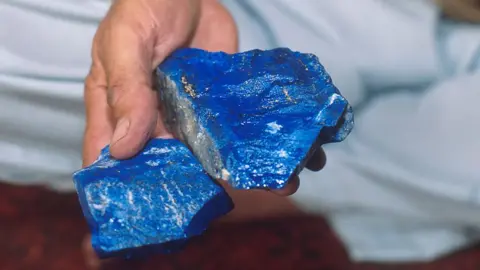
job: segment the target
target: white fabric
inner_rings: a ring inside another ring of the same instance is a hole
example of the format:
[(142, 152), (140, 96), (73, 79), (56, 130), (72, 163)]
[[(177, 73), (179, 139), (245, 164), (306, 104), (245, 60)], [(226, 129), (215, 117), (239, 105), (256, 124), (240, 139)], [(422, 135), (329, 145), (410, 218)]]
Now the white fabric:
[[(418, 0), (274, 0), (224, 0), (239, 24), (242, 50), (280, 46), (317, 54), (328, 69), (337, 85), (354, 106), (356, 113), (356, 127), (346, 142), (327, 146), (328, 165), (319, 173), (303, 172), (300, 191), (292, 198), (304, 209), (316, 213), (324, 213), (345, 243), (352, 257), (357, 260), (428, 260), (476, 240), (480, 225), (480, 141), (477, 136), (480, 132), (480, 76), (472, 71), (480, 69), (480, 31), (478, 27), (439, 22), (437, 10), (426, 1)], [(108, 8), (108, 0), (2, 0), (0, 6), (0, 179), (21, 184), (42, 183), (58, 189), (72, 190), (70, 174), (81, 165), (81, 139), (84, 122), (82, 101), (83, 81), (89, 66), (90, 43), (98, 23)]]
[(0, 4), (0, 179), (20, 184), (45, 184), (58, 189), (72, 190), (71, 173), (81, 166), (81, 146), (84, 124), (83, 99), (83, 81), (90, 64), (90, 47), (97, 25), (109, 7), (109, 1), (81, 0), (51, 0), (47, 1), (31, 0), (2, 0)]

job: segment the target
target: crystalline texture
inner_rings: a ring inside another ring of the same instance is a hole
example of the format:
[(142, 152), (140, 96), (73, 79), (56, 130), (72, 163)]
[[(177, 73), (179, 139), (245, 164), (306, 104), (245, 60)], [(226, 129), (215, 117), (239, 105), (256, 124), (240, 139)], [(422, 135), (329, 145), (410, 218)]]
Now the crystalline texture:
[(197, 49), (184, 49), (176, 51), (157, 68), (157, 86), (163, 107), (167, 125), (176, 136), (186, 143), (200, 161), (207, 172), (214, 178), (228, 180), (235, 188), (270, 188), (275, 189), (283, 187), (291, 176), (300, 172), (309, 156), (321, 144), (341, 141), (348, 135), (353, 126), (353, 113), (347, 101), (340, 94), (316, 56), (280, 48), (268, 51), (255, 50), (231, 55), (220, 52), (212, 53)]
[(229, 212), (232, 208), (232, 202), (224, 190), (207, 176), (201, 165), (184, 144), (177, 140), (169, 139), (155, 139), (150, 141), (142, 152), (131, 159), (119, 161), (111, 158), (108, 147), (104, 149), (98, 160), (90, 166), (75, 173), (74, 181), (83, 211), (92, 232), (92, 246), (101, 257), (121, 256), (128, 257), (145, 255), (152, 252), (169, 252), (178, 249), (190, 237), (201, 234), (212, 220)]

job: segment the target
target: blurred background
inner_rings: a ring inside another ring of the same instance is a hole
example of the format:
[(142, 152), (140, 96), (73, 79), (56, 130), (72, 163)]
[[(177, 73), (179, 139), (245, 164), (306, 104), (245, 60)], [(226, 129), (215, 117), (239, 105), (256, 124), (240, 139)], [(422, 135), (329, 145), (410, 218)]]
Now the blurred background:
[(282, 198), (263, 191), (253, 192), (229, 191), (236, 204), (236, 212), (217, 223), (203, 236), (193, 240), (183, 252), (167, 256), (161, 255), (139, 261), (114, 260), (99, 264), (89, 248), (87, 227), (71, 182), (71, 173), (81, 167), (81, 147), (84, 124), (83, 81), (89, 69), (91, 41), (97, 27), (110, 5), (109, 0), (0, 0), (0, 180), (0, 270), (163, 269), (294, 269), (305, 270), (444, 269), (467, 270), (480, 269), (480, 81), (480, 0), (221, 0), (237, 23), (241, 51), (282, 47), (317, 54), (337, 86), (353, 106), (356, 118), (356, 128), (344, 143), (325, 146), (328, 163), (321, 172), (302, 171), (300, 189), (292, 197)]

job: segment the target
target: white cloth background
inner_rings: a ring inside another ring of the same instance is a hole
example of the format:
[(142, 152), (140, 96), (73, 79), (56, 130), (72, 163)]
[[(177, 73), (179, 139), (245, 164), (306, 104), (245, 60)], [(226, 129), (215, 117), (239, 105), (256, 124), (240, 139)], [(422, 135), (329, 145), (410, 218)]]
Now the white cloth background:
[(84, 123), (83, 106), (83, 81), (90, 65), (90, 47), (97, 25), (109, 7), (109, 1), (81, 0), (51, 0), (47, 1), (31, 0), (1, 0), (0, 5), (0, 179), (21, 184), (46, 184), (57, 189), (72, 190), (71, 173), (81, 166), (81, 147)]

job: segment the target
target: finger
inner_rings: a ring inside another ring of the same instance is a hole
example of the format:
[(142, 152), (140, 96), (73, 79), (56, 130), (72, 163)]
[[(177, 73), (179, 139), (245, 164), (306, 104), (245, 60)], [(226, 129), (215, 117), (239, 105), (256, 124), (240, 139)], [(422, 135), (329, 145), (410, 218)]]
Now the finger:
[(281, 189), (275, 190), (270, 190), (271, 192), (276, 194), (280, 196), (288, 196), (293, 194), (298, 190), (300, 183), (299, 178), (297, 175), (293, 175), (285, 187)]
[(209, 51), (222, 51), (228, 53), (234, 53), (238, 51), (238, 31), (234, 19), (225, 7), (218, 1), (201, 1), (202, 7), (199, 22), (190, 46), (203, 49)]
[(83, 166), (87, 166), (94, 162), (100, 153), (101, 149), (105, 147), (109, 142), (113, 129), (110, 109), (107, 103), (106, 86), (105, 77), (102, 68), (97, 65), (92, 65), (91, 71), (87, 77), (85, 83), (84, 97), (86, 113), (86, 123), (83, 146)]
[(318, 171), (322, 169), (325, 166), (326, 162), (326, 156), (322, 148), (320, 146), (314, 153), (311, 158), (307, 161), (306, 168), (313, 171)]
[(164, 123), (165, 122), (161, 120), (162, 118), (161, 113), (159, 110), (157, 113), (157, 119), (159, 119), (157, 122), (153, 135), (153, 137), (159, 138), (168, 139), (174, 138), (173, 134), (167, 129)]
[(111, 141), (110, 150), (113, 157), (121, 159), (129, 158), (138, 152), (152, 135), (157, 124), (157, 108), (158, 103), (156, 94), (152, 89), (152, 73), (151, 66), (153, 46), (148, 39), (141, 38), (133, 29), (127, 26), (122, 27), (118, 26), (110, 27), (111, 31), (99, 41), (103, 49), (99, 54), (105, 67), (107, 82), (107, 100), (112, 110), (115, 126)]

